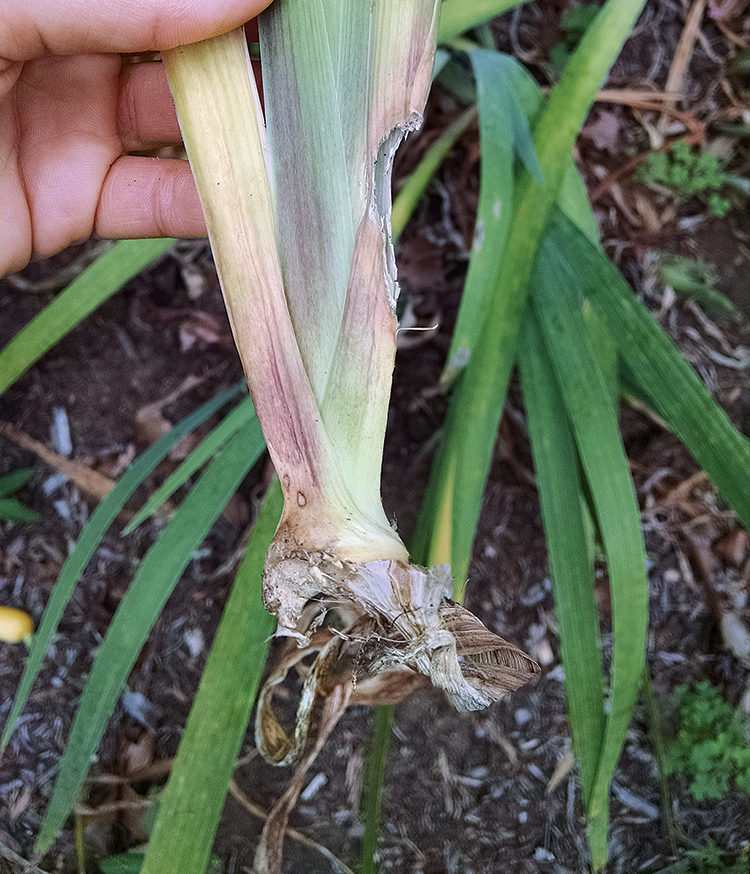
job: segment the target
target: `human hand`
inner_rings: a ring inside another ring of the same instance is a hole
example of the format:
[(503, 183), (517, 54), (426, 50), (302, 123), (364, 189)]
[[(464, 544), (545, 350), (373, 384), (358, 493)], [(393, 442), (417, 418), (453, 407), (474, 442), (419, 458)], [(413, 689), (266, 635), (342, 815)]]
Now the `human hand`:
[(120, 53), (164, 50), (226, 32), (258, 14), (270, 0), (53, 0), (5, 0), (0, 28), (0, 274), (23, 268), (33, 256), (49, 256), (95, 232), (106, 238), (203, 236), (205, 225), (190, 168), (185, 161), (132, 156), (127, 153), (180, 141), (180, 132), (165, 73), (159, 61), (122, 66)]

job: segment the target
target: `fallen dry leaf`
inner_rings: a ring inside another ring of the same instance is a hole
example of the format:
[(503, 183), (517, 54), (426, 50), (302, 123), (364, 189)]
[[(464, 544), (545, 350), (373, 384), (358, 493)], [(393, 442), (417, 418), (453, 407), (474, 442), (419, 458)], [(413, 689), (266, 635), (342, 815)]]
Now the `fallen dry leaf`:
[(234, 343), (230, 332), (229, 325), (226, 319), (220, 320), (211, 314), (201, 310), (193, 310), (180, 325), (178, 331), (181, 351), (187, 352), (199, 342), (205, 345), (219, 345), (234, 351)]
[[(154, 443), (171, 430), (174, 424), (165, 418), (162, 411), (167, 406), (174, 402), (186, 393), (204, 382), (204, 378), (190, 374), (171, 392), (164, 397), (143, 406), (138, 410), (135, 417), (136, 429), (139, 439), (149, 445)], [(192, 435), (187, 435), (169, 452), (169, 459), (176, 461), (183, 460), (195, 446), (195, 438), (189, 439)]]
[(614, 113), (604, 110), (600, 110), (594, 122), (586, 126), (582, 131), (582, 136), (591, 141), (597, 148), (612, 154), (619, 154), (622, 149), (621, 119)]
[[(352, 870), (333, 854), (329, 849), (293, 828), (287, 826), (285, 834), (300, 843), (321, 853), (331, 864), (334, 871), (338, 871), (342, 874), (353, 874)], [(233, 778), (229, 784), (229, 793), (243, 808), (254, 816), (265, 821), (269, 815), (264, 809), (247, 798)]]

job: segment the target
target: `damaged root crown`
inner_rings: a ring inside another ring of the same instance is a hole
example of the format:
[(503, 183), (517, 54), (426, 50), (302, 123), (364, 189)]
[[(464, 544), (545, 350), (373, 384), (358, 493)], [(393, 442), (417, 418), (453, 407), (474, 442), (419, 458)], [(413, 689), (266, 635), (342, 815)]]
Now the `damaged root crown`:
[(264, 596), (267, 607), (278, 615), (280, 634), (295, 637), (301, 646), (308, 645), (312, 634), (321, 626), (327, 612), (335, 609), (344, 626), (335, 632), (340, 639), (358, 644), (366, 653), (367, 672), (370, 676), (405, 667), (420, 674), (445, 692), (458, 711), (481, 710), (520, 686), (540, 670), (538, 665), (517, 647), (489, 631), (471, 612), (451, 600), (452, 580), (446, 564), (429, 569), (389, 559), (361, 562), (340, 561), (324, 554), (274, 557), (272, 548), (264, 576)]

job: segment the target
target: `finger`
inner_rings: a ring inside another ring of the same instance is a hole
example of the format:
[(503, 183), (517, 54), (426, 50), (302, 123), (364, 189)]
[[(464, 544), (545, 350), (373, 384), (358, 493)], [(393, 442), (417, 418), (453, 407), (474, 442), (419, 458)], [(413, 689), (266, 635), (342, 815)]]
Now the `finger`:
[(0, 138), (0, 166), (3, 170), (0, 174), (0, 276), (12, 270), (19, 270), (27, 264), (31, 255), (32, 228), (29, 210), (26, 199), (24, 183), (18, 160), (17, 140), (18, 136), (18, 116), (13, 98), (5, 98), (0, 105), (0, 126), (4, 135)]
[(111, 165), (123, 151), (115, 127), (115, 111), (120, 63), (118, 57), (98, 54), (74, 57), (50, 57), (26, 64), (24, 73), (9, 99), (15, 100), (18, 123), (18, 163), (32, 223), (33, 250), (40, 255), (49, 255), (59, 251), (71, 242), (89, 236), (103, 181)]
[(3, 58), (15, 61), (29, 60), (47, 53), (58, 54), (76, 54), (92, 52), (137, 52), (162, 50), (208, 38), (228, 31), (254, 17), (268, 5), (269, 0), (146, 0), (110, 0), (103, 2), (88, 0), (59, 0), (47, 3), (30, 3), (26, 0), (5, 0), (0, 25), (0, 42)]
[(141, 63), (125, 68), (120, 78), (120, 89), (118, 97), (117, 118), (118, 131), (126, 151), (142, 150), (156, 145), (179, 142), (181, 137), (175, 109), (164, 68), (161, 63)]
[(180, 160), (122, 156), (113, 163), (105, 179), (96, 213), (94, 230), (102, 236), (110, 238), (196, 237), (206, 235), (206, 228), (195, 184), (188, 163)]

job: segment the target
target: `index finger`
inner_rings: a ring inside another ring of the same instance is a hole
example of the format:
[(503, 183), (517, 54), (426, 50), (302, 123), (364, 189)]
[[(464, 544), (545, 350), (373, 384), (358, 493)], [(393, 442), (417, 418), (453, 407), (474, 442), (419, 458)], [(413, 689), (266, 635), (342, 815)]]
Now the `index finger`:
[(5, 0), (0, 25), (0, 44), (3, 60), (26, 61), (49, 53), (61, 55), (101, 52), (112, 53), (159, 51), (202, 40), (228, 31), (256, 16), (269, 4), (270, 0), (106, 0), (71, 0), (30, 3), (26, 0)]

